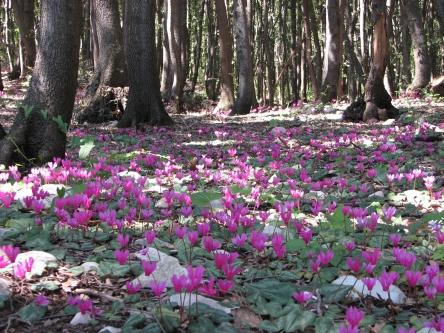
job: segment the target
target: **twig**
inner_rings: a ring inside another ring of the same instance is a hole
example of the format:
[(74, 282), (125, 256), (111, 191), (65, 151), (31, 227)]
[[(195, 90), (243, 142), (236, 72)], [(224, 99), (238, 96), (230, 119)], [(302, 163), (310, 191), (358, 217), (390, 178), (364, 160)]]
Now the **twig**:
[(76, 289), (74, 292), (78, 294), (83, 294), (90, 295), (102, 298), (111, 302), (113, 302), (117, 301), (121, 302), (121, 299), (118, 298), (110, 295), (108, 295), (102, 292), (96, 291), (92, 289)]

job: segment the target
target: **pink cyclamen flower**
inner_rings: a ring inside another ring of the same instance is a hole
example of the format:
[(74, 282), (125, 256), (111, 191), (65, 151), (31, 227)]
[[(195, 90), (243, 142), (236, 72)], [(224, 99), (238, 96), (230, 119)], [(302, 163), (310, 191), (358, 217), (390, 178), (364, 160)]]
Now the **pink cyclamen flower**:
[(311, 229), (309, 228), (303, 228), (299, 233), (299, 235), (303, 240), (306, 246), (311, 241), (313, 233)]
[(346, 316), (345, 318), (348, 323), (350, 327), (358, 327), (360, 322), (361, 322), (364, 317), (364, 312), (354, 307), (348, 307), (346, 311)]
[(371, 290), (372, 292), (372, 288), (373, 289), (375, 285), (377, 280), (375, 278), (365, 277), (363, 280), (363, 282), (370, 292)]
[(394, 207), (387, 207), (382, 209), (384, 216), (387, 221), (391, 221), (395, 215), (396, 213), (396, 208)]
[(348, 241), (350, 242), (346, 242), (344, 245), (345, 249), (349, 252), (353, 251), (354, 250), (356, 246), (354, 241)]
[(36, 304), (40, 306), (45, 307), (49, 305), (49, 301), (47, 297), (46, 296), (42, 294), (38, 294), (35, 298), (34, 300), (35, 304)]
[(149, 286), (154, 295), (158, 298), (160, 298), (162, 294), (166, 289), (167, 283), (163, 281), (152, 281)]
[(422, 275), (421, 272), (415, 271), (406, 271), (405, 274), (406, 279), (409, 286), (413, 288), (414, 287), (416, 286), (421, 278)]
[(265, 247), (265, 243), (267, 240), (267, 235), (261, 232), (255, 231), (254, 230), (251, 234), (251, 239), (250, 237), (251, 245), (259, 252), (263, 251)]
[(319, 253), (318, 258), (319, 261), (322, 266), (327, 266), (330, 262), (333, 259), (334, 255), (333, 251), (330, 249), (324, 252), (321, 252)]
[(228, 293), (233, 287), (234, 286), (234, 282), (231, 280), (217, 280), (217, 285), (222, 294)]
[(156, 237), (156, 235), (155, 231), (151, 230), (150, 230), (145, 233), (145, 239), (148, 245), (154, 244), (153, 243)]
[(378, 279), (381, 284), (384, 291), (388, 291), (390, 287), (399, 277), (398, 273), (396, 272), (389, 272), (383, 271), (385, 272), (382, 272)]
[(355, 258), (348, 257), (347, 256), (346, 263), (348, 267), (352, 272), (357, 273), (360, 271), (361, 267), (361, 263), (359, 258)]
[(142, 285), (140, 283), (136, 283), (138, 284), (128, 281), (127, 281), (125, 285), (126, 285), (126, 288), (129, 295), (137, 294), (142, 288)]
[(119, 233), (117, 237), (117, 240), (121, 248), (126, 248), (128, 246), (130, 238), (128, 234), (123, 234)]
[(15, 247), (11, 245), (0, 246), (0, 250), (3, 251), (8, 258), (11, 263), (14, 263), (16, 258), (20, 252), (20, 248), (19, 247)]
[(157, 264), (156, 262), (148, 261), (143, 260), (142, 263), (142, 267), (144, 271), (144, 275), (147, 276), (149, 276), (156, 270)]
[(209, 252), (212, 252), (220, 248), (221, 247), (221, 243), (219, 241), (215, 240), (210, 236), (204, 236), (202, 239), (202, 244), (205, 249)]
[(176, 293), (179, 293), (186, 289), (187, 283), (187, 277), (186, 275), (182, 275), (178, 276), (175, 274), (174, 274), (171, 279), (172, 284), (174, 289)]
[(240, 247), (242, 247), (245, 243), (246, 242), (248, 237), (246, 237), (248, 236), (244, 233), (241, 234), (236, 236), (232, 238), (232, 243), (237, 246)]
[(390, 234), (389, 237), (390, 242), (391, 242), (394, 247), (398, 247), (402, 238), (400, 234)]
[(304, 304), (310, 300), (311, 300), (313, 295), (311, 292), (306, 291), (302, 291), (300, 292), (294, 292), (292, 296), (294, 300), (303, 305)]
[(5, 256), (0, 256), (0, 269), (1, 269), (9, 265), (10, 262), (9, 261)]
[(191, 231), (187, 233), (187, 236), (188, 240), (193, 247), (197, 242), (199, 238), (199, 235), (197, 231)]
[(125, 265), (126, 261), (127, 262), (129, 255), (129, 251), (127, 250), (116, 250), (114, 253), (116, 259), (120, 265)]

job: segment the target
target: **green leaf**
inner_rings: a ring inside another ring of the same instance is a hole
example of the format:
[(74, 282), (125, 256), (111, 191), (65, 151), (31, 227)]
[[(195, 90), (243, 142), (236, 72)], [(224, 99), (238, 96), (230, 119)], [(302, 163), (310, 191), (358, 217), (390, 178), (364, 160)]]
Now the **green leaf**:
[(104, 277), (104, 276), (117, 277), (122, 277), (129, 273), (130, 269), (130, 266), (126, 265), (120, 265), (119, 263), (115, 262), (106, 261), (102, 261), (99, 265), (97, 272), (99, 276)]
[(222, 198), (222, 194), (217, 192), (196, 192), (192, 194), (191, 193), (191, 197), (193, 205), (200, 208), (211, 207), (211, 202)]
[(290, 240), (286, 243), (287, 252), (301, 252), (304, 248), (305, 250), (306, 246), (303, 240), (299, 238), (295, 238)]
[(299, 312), (297, 311), (292, 311), (285, 316), (280, 318), (276, 322), (277, 326), (283, 328), (285, 332), (289, 332), (304, 331), (306, 327), (312, 324), (316, 316), (314, 312), (308, 311)]
[(316, 321), (315, 328), (315, 332), (318, 333), (336, 333), (338, 332), (338, 328), (335, 324), (333, 320), (333, 319), (326, 317), (322, 317)]
[(44, 290), (55, 291), (53, 290), (58, 290), (60, 287), (60, 283), (52, 281), (45, 281), (47, 282), (43, 282), (35, 284), (34, 283), (31, 287), (31, 290), (35, 292), (39, 292)]
[(265, 320), (260, 323), (259, 328), (267, 332), (278, 332), (282, 329), (270, 321), (266, 320)]
[(83, 139), (80, 147), (79, 154), (79, 159), (83, 160), (87, 159), (95, 145), (94, 139), (92, 137), (88, 137), (88, 138)]
[(345, 229), (348, 224), (349, 226), (349, 219), (342, 213), (343, 206), (341, 203), (336, 209), (334, 213), (330, 215), (327, 215), (327, 218), (330, 223), (331, 227), (335, 229)]
[(265, 279), (260, 281), (245, 285), (248, 299), (256, 298), (260, 296), (270, 301), (276, 302), (280, 304), (287, 304), (295, 290), (295, 288), (293, 284), (286, 282), (282, 282), (272, 279)]
[(199, 317), (197, 321), (192, 322), (188, 327), (188, 331), (191, 333), (203, 333), (214, 332), (216, 327), (214, 325), (212, 321), (205, 317)]
[(59, 129), (62, 133), (67, 134), (68, 130), (68, 124), (64, 122), (64, 121), (61, 116), (61, 115), (56, 116), (58, 117), (53, 117), (53, 119), (52, 120), (57, 124)]
[(434, 253), (432, 258), (439, 261), (444, 260), (444, 245), (439, 245), (441, 246), (437, 247)]
[(18, 312), (18, 314), (23, 321), (31, 322), (32, 321), (38, 320), (43, 318), (47, 311), (46, 307), (42, 307), (33, 303), (30, 304), (25, 306), (21, 308)]
[(354, 286), (347, 286), (328, 284), (329, 285), (325, 285), (320, 288), (320, 292), (323, 297), (323, 301), (327, 303), (329, 303), (338, 302), (342, 300), (346, 297), (353, 287)]

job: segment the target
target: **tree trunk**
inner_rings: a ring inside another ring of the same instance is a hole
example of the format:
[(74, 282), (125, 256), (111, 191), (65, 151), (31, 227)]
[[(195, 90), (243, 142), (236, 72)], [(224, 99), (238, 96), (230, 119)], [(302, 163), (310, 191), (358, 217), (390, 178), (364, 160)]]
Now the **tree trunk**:
[(91, 0), (86, 0), (85, 2), (84, 0), (83, 17), (82, 33), (81, 42), (81, 53), (83, 60), (91, 60), (91, 31), (90, 12)]
[(82, 11), (82, 5), (80, 1), (62, 0), (41, 0), (40, 41), (37, 56), (36, 63), (27, 95), (21, 108), (8, 135), (0, 143), (0, 164), (8, 165), (16, 160), (18, 150), (30, 160), (40, 163), (51, 161), (55, 157), (65, 157), (66, 132), (71, 119), (77, 82), (77, 74), (79, 59), (80, 32)]
[(169, 46), (171, 61), (171, 69), (173, 77), (172, 87), (173, 97), (175, 98), (176, 108), (176, 112), (181, 113), (183, 109), (183, 97), (185, 81), (185, 64), (183, 63), (183, 59), (185, 43), (184, 38), (184, 25), (182, 21), (184, 17), (183, 12), (186, 8), (183, 0), (167, 0), (167, 7), (168, 5), (167, 27)]
[(170, 101), (172, 97), (173, 93), (172, 89), (173, 81), (173, 72), (171, 66), (171, 54), (169, 45), (168, 22), (168, 18), (169, 6), (167, 2), (169, 0), (165, 0), (164, 8), (163, 25), (163, 63), (162, 67), (161, 88), (161, 92), (162, 96), (165, 101)]
[(366, 21), (366, 7), (365, 0), (359, 0), (359, 9), (360, 13), (359, 17), (360, 39), (360, 47), (361, 63), (364, 70), (365, 74), (368, 74), (368, 51), (367, 46)]
[[(387, 70), (384, 78), (384, 82), (386, 89), (389, 93), (391, 97), (396, 97), (396, 92), (395, 73), (394, 64), (392, 59), (390, 59), (390, 54), (394, 53), (394, 48), (389, 46), (389, 53), (387, 61)], [(393, 39), (394, 36), (393, 31), (393, 17), (395, 5), (395, 0), (387, 0), (387, 6), (388, 10), (387, 19), (387, 30), (388, 40)]]
[(239, 69), (239, 92), (232, 111), (232, 115), (237, 115), (248, 114), (252, 106), (255, 102), (255, 96), (253, 80), (253, 67), (251, 47), (250, 36), (248, 11), (247, 10), (247, 0), (234, 0), (233, 8), (234, 12), (234, 23), (236, 42), (236, 50)]
[(36, 49), (34, 27), (34, 0), (12, 0), (11, 4), (13, 9), (16, 22), (20, 32), (20, 37), (23, 49), (24, 49), (24, 65), (28, 67), (33, 67), (35, 62), (36, 54)]
[(197, 42), (194, 49), (194, 69), (191, 87), (191, 93), (194, 94), (197, 82), (201, 60), (202, 54), (202, 43), (203, 23), (204, 19), (205, 7), (206, 0), (202, 0), (200, 11), (200, 14), (198, 18), (197, 38)]
[(417, 0), (403, 0), (405, 6), (407, 17), (409, 30), (413, 45), (414, 50), (415, 72), (414, 78), (411, 87), (413, 89), (419, 89), (424, 88), (429, 84), (431, 75), (430, 62), (427, 46), (426, 36), (424, 30), (423, 22), (419, 5)]
[(401, 29), (402, 51), (402, 78), (401, 80), (402, 84), (402, 88), (406, 88), (411, 81), (411, 76), (410, 55), (410, 49), (411, 43), (410, 36), (408, 32), (408, 24), (406, 16), (407, 16), (405, 6), (403, 3), (400, 3), (400, 19), (402, 28)]
[(89, 88), (89, 93), (91, 96), (102, 86), (121, 87), (127, 84), (126, 66), (124, 60), (123, 43), (122, 30), (120, 24), (120, 17), (118, 4), (118, 0), (91, 0), (91, 6), (94, 13), (94, 17), (95, 33), (97, 37), (97, 57), (95, 60), (95, 73)]
[(385, 89), (383, 81), (386, 67), (388, 52), (388, 44), (386, 24), (386, 5), (385, 0), (372, 0), (372, 11), (374, 23), (373, 34), (373, 52), (371, 65), (369, 74), (365, 88), (365, 99), (366, 105), (363, 117), (363, 121), (383, 120), (397, 116), (398, 110), (391, 105), (391, 97)]
[(147, 122), (153, 125), (171, 125), (173, 121), (166, 112), (161, 98), (160, 89), (160, 84), (156, 56), (155, 33), (155, 17), (156, 11), (155, 0), (134, 0), (130, 1), (125, 1), (125, 13), (124, 34), (125, 56), (128, 70), (129, 92), (127, 106), (123, 116), (118, 125), (120, 127), (127, 127), (131, 126), (136, 127), (139, 123)]
[(232, 36), (228, 16), (228, 12), (225, 4), (225, 0), (215, 0), (216, 9), (217, 23), (219, 32), (220, 54), (221, 69), (220, 74), (221, 89), (219, 102), (217, 106), (217, 110), (226, 110), (231, 109), (234, 103), (233, 67), (232, 65), (233, 57)]
[(214, 20), (214, 9), (212, 3), (214, 2), (211, 0), (206, 0), (207, 26), (207, 64), (205, 76), (205, 89), (207, 97), (211, 100), (217, 100), (218, 91), (217, 82), (218, 82), (217, 75), (217, 31)]
[(291, 0), (290, 5), (290, 9), (291, 43), (291, 53), (292, 61), (291, 76), (291, 80), (292, 100), (296, 102), (299, 98), (298, 73), (298, 65), (299, 63), (298, 54), (300, 58), (300, 46), (298, 47), (300, 43), (298, 36), (299, 36), (298, 31), (297, 12), (297, 8), (300, 8), (297, 4), (297, 0)]
[(313, 61), (313, 57), (311, 43), (311, 38), (312, 38), (311, 34), (310, 11), (309, 0), (303, 0), (302, 3), (304, 22), (305, 37), (306, 55), (306, 60), (312, 86), (315, 101), (318, 100), (320, 96), (320, 91), (318, 79)]
[(436, 17), (439, 23), (440, 28), (441, 44), (441, 68), (441, 74), (444, 74), (444, 1), (442, 0), (434, 0), (433, 5), (434, 8), (436, 13)]
[(326, 36), (324, 56), (324, 61), (322, 77), (322, 89), (321, 100), (325, 103), (329, 102), (337, 98), (337, 86), (339, 85), (341, 64), (342, 60), (342, 44), (340, 27), (343, 19), (343, 13), (340, 12), (340, 0), (327, 0), (326, 5), (326, 31), (325, 36)]

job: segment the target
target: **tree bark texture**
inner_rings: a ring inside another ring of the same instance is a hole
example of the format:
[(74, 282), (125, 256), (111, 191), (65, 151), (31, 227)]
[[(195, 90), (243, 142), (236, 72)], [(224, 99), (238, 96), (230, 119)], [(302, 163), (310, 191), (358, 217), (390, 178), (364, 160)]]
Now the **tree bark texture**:
[[(8, 165), (14, 161), (19, 153), (35, 163), (44, 163), (50, 161), (55, 157), (65, 157), (66, 131), (71, 119), (77, 83), (77, 74), (79, 59), (80, 33), (82, 10), (81, 2), (66, 0), (41, 0), (40, 41), (35, 66), (27, 95), (21, 108), (8, 135), (0, 143), (0, 164)], [(25, 110), (33, 110), (25, 114)]]
[(136, 127), (138, 124), (146, 122), (152, 125), (168, 125), (172, 124), (172, 120), (166, 112), (162, 100), (160, 92), (160, 84), (156, 56), (155, 33), (155, 17), (156, 11), (155, 0), (133, 0), (125, 2), (125, 15), (124, 36), (125, 54), (128, 71), (129, 87), (129, 93), (127, 105), (123, 116), (118, 125), (120, 127)]
[(24, 65), (28, 67), (33, 67), (35, 62), (36, 56), (36, 49), (34, 27), (34, 0), (12, 0), (12, 6), (16, 23), (19, 29), (22, 46), (24, 50)]

